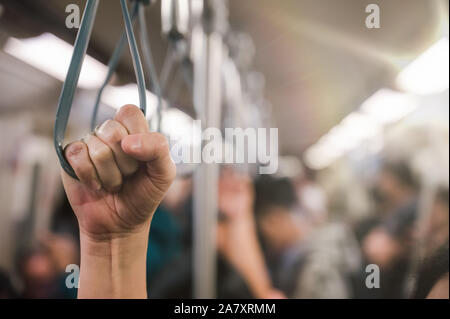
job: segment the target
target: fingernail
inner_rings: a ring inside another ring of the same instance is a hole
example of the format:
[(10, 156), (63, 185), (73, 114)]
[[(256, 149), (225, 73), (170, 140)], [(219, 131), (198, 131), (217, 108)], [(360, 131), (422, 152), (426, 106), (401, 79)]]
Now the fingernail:
[(138, 150), (142, 147), (141, 143), (141, 139), (138, 137), (134, 137), (131, 139), (130, 146), (131, 150)]
[(65, 151), (65, 153), (67, 157), (76, 158), (76, 156), (82, 152), (83, 148), (79, 145), (75, 145), (77, 144), (74, 145), (66, 146)]

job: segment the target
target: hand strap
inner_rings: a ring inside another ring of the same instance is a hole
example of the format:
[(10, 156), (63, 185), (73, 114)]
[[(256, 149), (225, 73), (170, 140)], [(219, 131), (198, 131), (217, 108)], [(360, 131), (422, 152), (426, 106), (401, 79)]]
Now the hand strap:
[[(65, 158), (64, 154), (63, 143), (69, 117), (83, 62), (91, 35), (98, 6), (98, 0), (88, 0), (85, 9), (79, 31), (75, 42), (73, 54), (68, 71), (59, 100), (54, 129), (54, 146), (61, 165), (65, 172), (75, 179), (78, 179), (73, 169)], [(125, 0), (120, 0), (124, 19), (125, 27), (137, 80), (139, 93), (140, 107), (144, 114), (146, 113), (146, 97), (145, 80), (131, 20), (127, 5)]]
[[(122, 35), (118, 42), (108, 63), (108, 72), (106, 77), (104, 81), (97, 94), (96, 100), (94, 106), (92, 114), (90, 127), (92, 132), (95, 129), (96, 125), (99, 107), (101, 100), (102, 95), (104, 91), (111, 79), (116, 69), (121, 57), (123, 53), (124, 48), (127, 41), (127, 36), (126, 31), (123, 31)], [(131, 16), (132, 21), (134, 21), (138, 12), (139, 2), (134, 0), (132, 9)]]

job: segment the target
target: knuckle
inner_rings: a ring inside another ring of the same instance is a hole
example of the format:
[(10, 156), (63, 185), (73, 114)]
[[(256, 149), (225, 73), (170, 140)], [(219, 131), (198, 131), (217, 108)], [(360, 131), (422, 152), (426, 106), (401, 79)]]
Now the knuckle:
[(87, 181), (91, 179), (95, 176), (95, 171), (92, 165), (88, 159), (86, 157), (86, 159), (78, 161), (78, 160), (71, 163), (71, 165), (74, 170), (76, 174), (80, 179), (82, 181)]
[(112, 159), (112, 153), (110, 149), (105, 145), (101, 145), (90, 150), (90, 154), (93, 160), (94, 161), (98, 163), (105, 163)]
[(114, 143), (114, 144), (119, 142), (127, 135), (125, 131), (119, 125), (116, 121), (110, 120), (108, 120), (101, 126), (96, 135), (104, 141), (108, 143)]
[(105, 181), (105, 188), (106, 186), (109, 190), (114, 192), (119, 190), (121, 188), (122, 184), (122, 177), (119, 173), (118, 175), (108, 181)]
[(135, 161), (130, 161), (127, 164), (122, 170), (123, 175), (127, 177), (133, 175), (138, 169), (139, 168), (139, 164)]
[(127, 118), (131, 116), (136, 116), (134, 115), (139, 114), (140, 110), (136, 105), (129, 104), (122, 106), (119, 110), (116, 117), (123, 119), (123, 118)]
[(87, 162), (85, 164), (81, 164), (74, 167), (75, 172), (76, 170), (77, 176), (81, 179), (79, 180), (86, 181), (92, 179), (95, 175), (95, 171), (91, 164)]

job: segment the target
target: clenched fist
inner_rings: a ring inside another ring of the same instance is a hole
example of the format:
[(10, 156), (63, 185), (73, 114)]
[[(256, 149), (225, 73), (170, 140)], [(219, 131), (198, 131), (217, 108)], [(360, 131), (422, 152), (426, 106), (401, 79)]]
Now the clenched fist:
[(113, 120), (108, 120), (96, 129), (94, 133), (89, 135), (81, 141), (71, 143), (65, 149), (65, 155), (67, 160), (73, 168), (79, 180), (73, 179), (63, 171), (63, 183), (70, 203), (78, 219), (81, 233), (86, 235), (95, 240), (107, 239), (116, 236), (122, 236), (136, 231), (142, 227), (146, 227), (153, 213), (171, 184), (176, 174), (175, 166), (170, 156), (168, 143), (165, 137), (158, 133), (149, 132), (149, 128), (144, 115), (138, 107), (131, 105), (126, 105), (120, 109)]
[(79, 180), (74, 179), (62, 171), (63, 184), (70, 203), (77, 217), (80, 229), (81, 261), (78, 298), (145, 298), (147, 294), (146, 289), (146, 260), (149, 230), (152, 216), (176, 175), (175, 166), (170, 156), (167, 140), (161, 134), (150, 132), (144, 115), (137, 106), (127, 105), (120, 109), (113, 120), (106, 121), (91, 134), (82, 140), (69, 144), (65, 149), (65, 157), (73, 168)]

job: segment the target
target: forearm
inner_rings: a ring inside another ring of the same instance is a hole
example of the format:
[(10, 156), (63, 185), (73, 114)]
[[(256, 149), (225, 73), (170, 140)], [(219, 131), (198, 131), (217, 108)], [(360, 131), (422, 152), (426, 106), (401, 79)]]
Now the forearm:
[(253, 261), (249, 263), (247, 262), (240, 264), (241, 272), (250, 289), (255, 297), (259, 299), (266, 298), (269, 294), (272, 289), (272, 286), (269, 274), (262, 253), (261, 249), (258, 242), (255, 237), (249, 245), (253, 248), (249, 251), (248, 260)]
[(235, 238), (242, 238), (242, 234), (245, 234), (245, 239), (240, 241), (238, 244), (241, 250), (238, 255), (232, 254), (229, 258), (236, 268), (240, 273), (247, 284), (252, 293), (255, 298), (266, 298), (272, 289), (272, 284), (266, 265), (261, 247), (257, 237), (257, 233), (253, 218), (251, 218), (252, 212), (244, 214), (248, 217), (242, 219), (238, 225), (235, 225), (234, 230), (236, 233), (229, 234)]
[(94, 239), (90, 236), (86, 235), (81, 232), (80, 236), (81, 242), (81, 256), (80, 279), (78, 294), (78, 298), (147, 298), (146, 283), (146, 262), (149, 228), (149, 224), (142, 227), (142, 229), (131, 234), (104, 239)]

